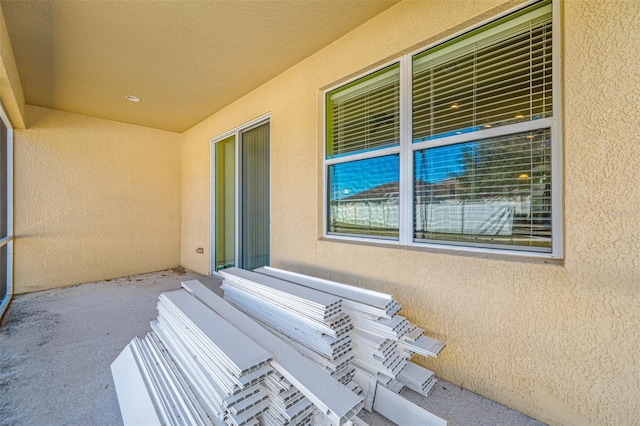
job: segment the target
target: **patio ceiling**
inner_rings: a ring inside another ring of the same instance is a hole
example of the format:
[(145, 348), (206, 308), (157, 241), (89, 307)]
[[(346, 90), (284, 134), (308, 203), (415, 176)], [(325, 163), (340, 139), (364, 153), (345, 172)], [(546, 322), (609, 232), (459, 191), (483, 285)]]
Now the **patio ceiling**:
[[(28, 1), (0, 0), (27, 103), (40, 106), (138, 125), (179, 132), (184, 131), (396, 3), (397, 0), (261, 0), (165, 1)], [(135, 104), (124, 99), (126, 95), (136, 95), (143, 100)]]

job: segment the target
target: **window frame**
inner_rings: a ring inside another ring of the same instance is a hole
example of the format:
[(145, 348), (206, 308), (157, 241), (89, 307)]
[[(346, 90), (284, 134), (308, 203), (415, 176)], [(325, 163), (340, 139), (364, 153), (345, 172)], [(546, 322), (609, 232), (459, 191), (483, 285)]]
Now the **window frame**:
[[(235, 265), (241, 267), (238, 260), (242, 258), (241, 219), (242, 203), (241, 199), (242, 181), (242, 134), (267, 123), (271, 124), (269, 137), (270, 145), (269, 179), (268, 184), (272, 195), (272, 156), (273, 152), (272, 137), (272, 125), (271, 111), (214, 137), (209, 140), (210, 151), (209, 162), (210, 166), (209, 187), (210, 202), (209, 209), (210, 230), (209, 235), (209, 264), (210, 275), (220, 276), (216, 268), (216, 173), (215, 144), (231, 137), (235, 137), (235, 151), (234, 156), (235, 160), (234, 189), (235, 198), (234, 207), (234, 232), (235, 244), (234, 257)], [(270, 236), (269, 247), (269, 254), (273, 253), (273, 243), (271, 221), (268, 230)], [(273, 211), (273, 203), (270, 201), (269, 213), (271, 219)]]
[[(400, 57), (368, 70), (347, 81), (335, 85), (322, 92), (323, 102), (322, 114), (323, 132), (323, 211), (322, 215), (323, 225), (323, 237), (343, 240), (365, 242), (381, 242), (386, 244), (399, 245), (402, 238), (402, 214), (399, 215), (399, 238), (382, 238), (375, 236), (329, 233), (329, 217), (328, 213), (329, 205), (328, 191), (330, 183), (328, 169), (332, 165), (398, 154), (400, 158), (399, 182), (402, 182), (402, 173), (403, 161), (402, 150), (405, 130), (403, 125), (406, 114), (404, 110), (406, 106), (408, 93), (402, 85), (407, 83), (403, 77), (403, 63), (404, 57)], [(354, 154), (337, 156), (329, 159), (327, 151), (327, 94), (332, 91), (390, 67), (399, 64), (400, 76), (400, 91), (399, 95), (400, 109), (400, 143), (397, 145)], [(399, 208), (402, 209), (402, 190), (400, 187), (399, 196)]]
[(13, 221), (14, 212), (13, 181), (13, 138), (14, 130), (8, 115), (1, 102), (0, 105), (0, 120), (4, 123), (7, 133), (6, 167), (7, 179), (6, 183), (7, 187), (7, 236), (0, 235), (0, 248), (5, 246), (7, 247), (6, 254), (6, 294), (4, 298), (0, 299), (0, 319), (4, 315), (13, 295), (13, 242), (14, 238), (13, 234), (14, 230)]
[[(386, 62), (382, 65), (369, 69), (350, 79), (331, 86), (322, 92), (323, 156), (322, 160), (323, 172), (322, 236), (326, 239), (452, 251), (498, 254), (521, 257), (564, 259), (563, 205), (563, 167), (561, 59), (561, 25), (559, 0), (551, 0), (552, 26), (552, 117), (533, 120), (413, 143), (412, 110), (413, 58), (426, 51), (455, 39), (540, 2), (540, 0), (529, 0), (456, 33)], [(415, 151), (533, 130), (549, 128), (551, 133), (551, 251), (537, 251), (521, 246), (479, 246), (469, 242), (455, 242), (451, 241), (433, 242), (415, 241), (414, 236), (413, 156)], [(400, 64), (400, 145), (396, 146), (327, 159), (327, 94), (332, 91), (397, 63)], [(399, 187), (399, 238), (395, 240), (373, 236), (329, 233), (329, 166), (336, 164), (383, 156), (390, 154), (400, 154)]]

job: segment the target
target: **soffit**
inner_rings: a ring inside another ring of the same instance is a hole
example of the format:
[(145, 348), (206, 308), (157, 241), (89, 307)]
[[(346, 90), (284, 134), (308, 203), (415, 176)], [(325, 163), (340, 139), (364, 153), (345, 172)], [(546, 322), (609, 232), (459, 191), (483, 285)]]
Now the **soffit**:
[[(300, 0), (138, 1), (24, 1), (2, 0), (1, 3), (27, 103), (44, 107), (160, 129), (182, 132), (393, 5), (399, 0)], [(123, 99), (128, 94), (138, 95), (143, 101), (136, 104)]]

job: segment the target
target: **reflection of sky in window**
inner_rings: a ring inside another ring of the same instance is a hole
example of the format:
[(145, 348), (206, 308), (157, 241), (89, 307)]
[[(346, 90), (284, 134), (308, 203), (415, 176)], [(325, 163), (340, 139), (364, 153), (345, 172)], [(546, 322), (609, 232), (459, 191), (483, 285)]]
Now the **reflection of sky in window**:
[(337, 200), (349, 197), (359, 193), (376, 187), (386, 183), (399, 182), (399, 155), (395, 154), (381, 157), (336, 164), (329, 167), (330, 193), (329, 193), (331, 200)]
[(414, 152), (414, 173), (415, 179), (431, 183), (438, 183), (450, 178), (462, 175), (464, 171), (464, 152), (471, 153), (477, 143), (473, 142), (445, 146), (418, 151)]
[[(329, 192), (331, 200), (339, 200), (382, 185), (399, 181), (399, 154), (336, 164), (329, 167), (330, 188)], [(477, 142), (468, 142), (423, 150), (414, 152), (414, 179), (432, 183), (438, 183), (453, 177), (462, 175), (464, 171), (464, 153), (472, 151), (477, 146)]]

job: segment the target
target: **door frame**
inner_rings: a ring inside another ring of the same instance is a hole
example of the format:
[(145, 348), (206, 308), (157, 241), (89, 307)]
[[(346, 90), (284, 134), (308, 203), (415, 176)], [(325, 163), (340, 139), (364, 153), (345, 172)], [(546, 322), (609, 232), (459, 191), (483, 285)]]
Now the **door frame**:
[(5, 297), (0, 300), (0, 320), (5, 313), (13, 294), (13, 231), (13, 210), (14, 206), (13, 191), (13, 176), (14, 172), (13, 161), (13, 136), (14, 130), (10, 120), (2, 104), (0, 102), (0, 119), (6, 127), (7, 131), (7, 187), (7, 234), (4, 238), (0, 234), (0, 248), (6, 246), (7, 250), (6, 254), (7, 258), (6, 271), (6, 284), (7, 288)]
[[(242, 207), (240, 193), (242, 186), (241, 154), (242, 152), (242, 133), (265, 124), (271, 122), (271, 114), (267, 113), (232, 129), (215, 137), (210, 140), (210, 242), (209, 246), (210, 252), (210, 266), (209, 270), (211, 275), (220, 275), (215, 271), (216, 259), (216, 204), (216, 184), (215, 180), (216, 176), (215, 157), (215, 144), (232, 136), (235, 137), (235, 230), (235, 261), (237, 265), (242, 253), (241, 228), (241, 220), (240, 213)], [(272, 147), (271, 138), (272, 134), (270, 125), (269, 132), (269, 183), (268, 181), (270, 199), (269, 208), (269, 253), (271, 254), (272, 243), (271, 220), (272, 209), (271, 196), (272, 192), (271, 177), (272, 176), (271, 161)]]

